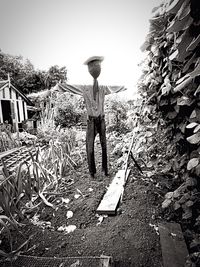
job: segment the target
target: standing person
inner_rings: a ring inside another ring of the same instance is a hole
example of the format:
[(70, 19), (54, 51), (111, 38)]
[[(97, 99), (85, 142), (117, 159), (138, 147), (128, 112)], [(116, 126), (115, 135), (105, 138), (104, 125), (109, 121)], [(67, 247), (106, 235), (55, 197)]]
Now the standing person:
[(122, 92), (127, 89), (123, 86), (108, 86), (98, 85), (97, 79), (101, 72), (101, 63), (104, 59), (103, 57), (95, 56), (85, 61), (84, 64), (88, 66), (88, 70), (93, 78), (93, 85), (89, 86), (76, 86), (65, 83), (58, 83), (54, 88), (55, 90), (60, 89), (72, 93), (82, 95), (84, 99), (86, 107), (87, 113), (87, 120), (86, 143), (86, 147), (88, 164), (90, 175), (95, 178), (96, 170), (94, 152), (94, 143), (97, 133), (99, 133), (102, 150), (102, 170), (107, 177), (108, 175), (107, 153), (106, 138), (106, 130), (104, 109), (104, 105), (105, 95), (112, 93)]

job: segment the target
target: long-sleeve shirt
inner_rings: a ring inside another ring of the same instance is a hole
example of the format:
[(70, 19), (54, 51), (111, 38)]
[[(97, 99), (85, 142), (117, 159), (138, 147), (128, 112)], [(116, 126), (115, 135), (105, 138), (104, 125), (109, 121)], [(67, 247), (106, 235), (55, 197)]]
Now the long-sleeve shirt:
[(80, 95), (83, 96), (85, 102), (87, 113), (88, 116), (99, 117), (97, 116), (104, 115), (104, 105), (105, 95), (107, 95), (113, 93), (117, 93), (125, 90), (127, 89), (123, 86), (110, 86), (98, 85), (99, 89), (96, 94), (96, 100), (94, 100), (93, 86), (91, 85), (78, 85), (78, 86), (65, 83), (58, 83), (53, 89), (53, 91), (61, 90), (67, 92)]

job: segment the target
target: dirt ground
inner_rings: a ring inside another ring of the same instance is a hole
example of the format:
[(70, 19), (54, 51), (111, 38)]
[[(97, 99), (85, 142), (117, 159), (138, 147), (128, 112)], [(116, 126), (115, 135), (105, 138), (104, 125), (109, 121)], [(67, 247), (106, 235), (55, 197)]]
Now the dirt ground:
[[(28, 255), (46, 257), (65, 257), (96, 256), (105, 255), (113, 257), (115, 266), (125, 267), (134, 266), (157, 267), (162, 266), (162, 261), (159, 237), (154, 227), (156, 223), (155, 218), (155, 214), (158, 207), (158, 201), (157, 196), (154, 192), (155, 188), (153, 183), (144, 180), (132, 163), (131, 166), (131, 171), (126, 185), (122, 203), (119, 206), (116, 216), (104, 217), (100, 224), (99, 219), (96, 214), (96, 210), (105, 192), (107, 187), (117, 171), (115, 163), (116, 157), (112, 155), (113, 145), (109, 144), (109, 155), (110, 175), (104, 179), (99, 171), (101, 168), (101, 153), (100, 144), (96, 145), (96, 159), (98, 172), (96, 180), (92, 180), (88, 174), (86, 156), (84, 153), (83, 163), (80, 163), (76, 170), (71, 170), (66, 177), (66, 194), (59, 196), (52, 196), (52, 201), (58, 205), (56, 210), (41, 204), (37, 212), (40, 221), (47, 222), (41, 226), (34, 225), (29, 221), (34, 218), (36, 211), (29, 214), (29, 220), (21, 221), (25, 225), (20, 229), (27, 239), (33, 235), (28, 245), (28, 250), (22, 253)], [(14, 248), (16, 248), (26, 240), (14, 230), (12, 233), (14, 240)], [(72, 232), (67, 234), (58, 230), (60, 226), (68, 226), (75, 225), (76, 229)], [(74, 216), (67, 218), (67, 211), (72, 211)], [(63, 203), (62, 199), (69, 199), (69, 203)], [(2, 240), (1, 247), (7, 244)], [(73, 181), (70, 186), (70, 181)]]

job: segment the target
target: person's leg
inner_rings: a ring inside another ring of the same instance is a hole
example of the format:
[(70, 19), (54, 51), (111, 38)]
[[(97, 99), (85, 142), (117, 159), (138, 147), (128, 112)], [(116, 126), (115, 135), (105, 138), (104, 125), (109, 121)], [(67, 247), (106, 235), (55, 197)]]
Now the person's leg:
[(106, 135), (106, 129), (105, 120), (103, 117), (101, 120), (100, 118), (99, 124), (100, 124), (98, 128), (99, 129), (100, 141), (102, 149), (102, 170), (105, 174), (107, 177), (108, 173), (107, 158), (107, 152)]
[(88, 164), (90, 174), (94, 177), (95, 173), (96, 173), (96, 169), (94, 155), (94, 149), (95, 131), (95, 123), (93, 119), (88, 119), (87, 123), (86, 140), (86, 148)]

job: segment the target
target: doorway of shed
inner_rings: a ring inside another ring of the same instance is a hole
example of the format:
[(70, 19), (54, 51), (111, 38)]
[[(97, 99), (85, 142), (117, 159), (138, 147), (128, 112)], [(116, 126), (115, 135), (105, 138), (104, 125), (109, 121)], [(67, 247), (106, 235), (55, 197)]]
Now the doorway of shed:
[(3, 117), (3, 122), (7, 121), (9, 125), (10, 124), (13, 125), (12, 117), (11, 108), (11, 102), (8, 100), (1, 100), (1, 104)]

